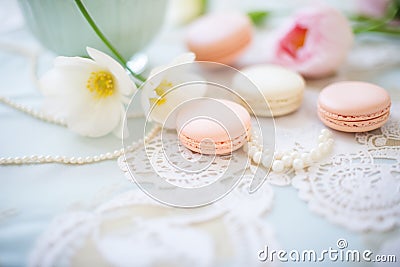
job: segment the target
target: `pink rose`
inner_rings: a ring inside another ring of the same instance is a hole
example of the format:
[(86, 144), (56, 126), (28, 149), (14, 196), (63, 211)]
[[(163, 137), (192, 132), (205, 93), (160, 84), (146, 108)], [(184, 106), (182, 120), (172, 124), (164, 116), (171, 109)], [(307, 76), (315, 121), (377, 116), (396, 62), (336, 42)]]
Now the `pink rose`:
[(385, 16), (390, 3), (391, 3), (391, 0), (357, 0), (356, 4), (359, 13), (365, 16), (373, 17), (376, 18), (380, 18)]
[(353, 33), (347, 19), (337, 10), (326, 6), (319, 6), (301, 9), (292, 17), (288, 24), (283, 27), (277, 37), (274, 45), (273, 58), (274, 62), (292, 69), (307, 77), (320, 77), (330, 75), (336, 71), (346, 58), (348, 52), (352, 45), (353, 39)]

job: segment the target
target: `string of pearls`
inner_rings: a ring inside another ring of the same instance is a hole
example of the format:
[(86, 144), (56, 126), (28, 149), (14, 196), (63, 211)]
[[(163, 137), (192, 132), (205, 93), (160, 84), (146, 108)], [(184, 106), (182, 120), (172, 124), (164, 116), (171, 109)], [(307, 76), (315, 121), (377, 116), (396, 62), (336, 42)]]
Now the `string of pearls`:
[(263, 150), (262, 146), (258, 140), (259, 136), (254, 133), (251, 135), (250, 140), (247, 145), (243, 146), (243, 150), (247, 153), (249, 157), (254, 163), (262, 165), (267, 168), (271, 167), (273, 172), (277, 173), (281, 173), (291, 168), (295, 170), (301, 170), (309, 166), (314, 162), (318, 162), (322, 158), (331, 152), (334, 142), (331, 131), (327, 129), (322, 129), (320, 134), (318, 137), (318, 145), (308, 152), (300, 153), (297, 151), (276, 152), (274, 154), (267, 150)]
[(8, 158), (0, 157), (0, 165), (11, 165), (34, 164), (52, 163), (69, 164), (76, 165), (89, 164), (103, 161), (116, 159), (125, 153), (131, 152), (135, 150), (141, 146), (144, 142), (148, 142), (156, 136), (160, 130), (160, 126), (155, 126), (144, 138), (139, 140), (124, 148), (119, 149), (112, 152), (109, 152), (93, 156), (81, 157), (52, 156), (48, 155), (47, 156), (41, 155), (35, 155), (19, 157), (6, 157)]
[(19, 103), (15, 102), (8, 98), (1, 96), (0, 97), (0, 102), (1, 102), (6, 105), (33, 117), (40, 120), (62, 126), (67, 126), (65, 121), (63, 119), (54, 117), (37, 110), (36, 110), (31, 107), (25, 106)]
[[(0, 165), (13, 165), (32, 164), (55, 163), (78, 165), (94, 163), (108, 160), (112, 160), (117, 158), (125, 153), (133, 151), (140, 147), (143, 143), (152, 140), (157, 135), (160, 130), (160, 126), (156, 125), (143, 139), (140, 139), (125, 148), (118, 149), (112, 152), (103, 153), (95, 156), (79, 157), (75, 157), (43, 155), (36, 155), (17, 157), (0, 157)], [(67, 126), (63, 119), (53, 117), (48, 114), (35, 110), (33, 108), (19, 104), (7, 98), (0, 96), (0, 102), (31, 116), (37, 119), (47, 122), (63, 126)], [(127, 118), (134, 118), (142, 116), (142, 114), (138, 114), (129, 114)]]

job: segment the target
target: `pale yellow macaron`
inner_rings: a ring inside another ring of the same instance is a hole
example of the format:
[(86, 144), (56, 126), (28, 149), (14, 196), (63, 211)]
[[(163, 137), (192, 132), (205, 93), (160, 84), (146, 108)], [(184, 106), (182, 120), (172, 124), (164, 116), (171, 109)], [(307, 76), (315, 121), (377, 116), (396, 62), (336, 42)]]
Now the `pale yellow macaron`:
[[(256, 116), (282, 116), (296, 111), (301, 105), (305, 86), (305, 82), (301, 75), (288, 69), (277, 65), (265, 64), (260, 64), (247, 67), (241, 70), (241, 71), (234, 79), (233, 84), (233, 88), (248, 104)], [(255, 86), (249, 86), (249, 84), (245, 77), (246, 77), (253, 82)]]

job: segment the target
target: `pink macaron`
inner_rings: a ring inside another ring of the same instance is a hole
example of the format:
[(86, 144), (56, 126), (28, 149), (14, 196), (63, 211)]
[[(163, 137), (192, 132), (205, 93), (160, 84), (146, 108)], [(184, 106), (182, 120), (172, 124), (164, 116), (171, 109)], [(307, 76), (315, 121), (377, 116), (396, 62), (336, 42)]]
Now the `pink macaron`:
[(176, 124), (179, 139), (182, 145), (190, 150), (198, 153), (219, 155), (228, 154), (242, 147), (247, 141), (249, 137), (249, 132), (251, 127), (250, 116), (246, 109), (238, 104), (227, 100), (206, 98), (202, 98), (191, 101), (185, 103), (181, 106), (177, 115)]
[(374, 130), (382, 126), (389, 118), (391, 102), (390, 97), (386, 90), (376, 85), (370, 83), (354, 81), (347, 81), (334, 83), (324, 88), (319, 95), (318, 102), (318, 116), (324, 124), (333, 129), (346, 132), (361, 132)]
[(241, 54), (250, 43), (252, 39), (252, 28), (250, 20), (246, 15), (238, 13), (217, 13), (204, 16), (192, 23), (189, 27), (186, 37), (186, 42), (188, 49), (196, 54), (196, 59), (199, 61), (208, 61), (217, 62), (225, 64), (232, 64)]

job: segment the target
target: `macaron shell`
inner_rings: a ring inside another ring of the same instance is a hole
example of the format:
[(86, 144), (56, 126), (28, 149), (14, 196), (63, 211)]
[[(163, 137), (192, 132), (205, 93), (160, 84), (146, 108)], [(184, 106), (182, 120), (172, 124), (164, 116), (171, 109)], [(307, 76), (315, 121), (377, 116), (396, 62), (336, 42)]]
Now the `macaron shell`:
[(252, 30), (251, 23), (247, 16), (238, 13), (218, 14), (220, 13), (207, 15), (197, 20), (189, 26), (186, 37), (186, 41), (188, 49), (196, 54), (196, 59), (200, 61), (212, 61), (230, 65), (239, 56), (252, 40)]
[[(362, 116), (364, 117), (379, 116), (389, 107), (391, 102), (389, 94), (382, 88), (376, 85), (364, 82), (353, 81), (351, 82), (340, 82), (332, 84), (324, 88), (319, 95), (318, 102), (321, 108), (327, 112), (343, 116), (352, 117), (350, 116), (357, 117)], [(355, 118), (355, 120), (359, 120), (359, 118)], [(352, 118), (346, 118), (347, 120)]]
[(250, 116), (246, 109), (238, 104), (230, 101), (203, 98), (185, 104), (180, 110), (177, 116), (177, 130), (180, 141), (184, 146), (193, 151), (205, 154), (224, 154), (229, 153), (241, 147), (248, 138), (251, 125)]

